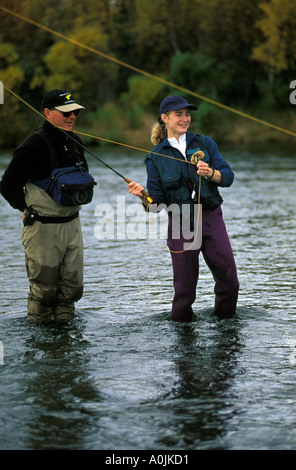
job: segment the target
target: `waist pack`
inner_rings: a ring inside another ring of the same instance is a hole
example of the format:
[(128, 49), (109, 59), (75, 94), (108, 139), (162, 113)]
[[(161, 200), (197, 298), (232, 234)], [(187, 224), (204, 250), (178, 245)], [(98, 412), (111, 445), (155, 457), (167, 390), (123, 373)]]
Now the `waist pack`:
[(33, 180), (32, 182), (43, 189), (59, 204), (65, 206), (73, 206), (86, 204), (90, 203), (93, 197), (93, 189), (96, 184), (93, 178), (86, 169), (79, 165), (65, 168), (57, 168), (53, 170), (48, 178), (41, 180)]

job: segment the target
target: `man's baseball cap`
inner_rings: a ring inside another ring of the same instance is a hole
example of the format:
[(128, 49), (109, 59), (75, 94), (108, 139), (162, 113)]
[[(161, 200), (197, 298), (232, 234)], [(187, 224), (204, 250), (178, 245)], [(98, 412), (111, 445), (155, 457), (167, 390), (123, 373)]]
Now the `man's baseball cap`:
[(176, 95), (171, 95), (166, 98), (161, 102), (160, 107), (160, 115), (165, 113), (169, 111), (178, 110), (188, 107), (187, 108), (192, 110), (196, 110), (199, 108), (193, 104), (189, 104), (185, 99), (180, 96)]
[(42, 105), (42, 111), (46, 108), (51, 109), (56, 109), (62, 112), (73, 111), (77, 109), (85, 109), (84, 107), (78, 104), (70, 93), (64, 90), (55, 89), (48, 92), (43, 96)]

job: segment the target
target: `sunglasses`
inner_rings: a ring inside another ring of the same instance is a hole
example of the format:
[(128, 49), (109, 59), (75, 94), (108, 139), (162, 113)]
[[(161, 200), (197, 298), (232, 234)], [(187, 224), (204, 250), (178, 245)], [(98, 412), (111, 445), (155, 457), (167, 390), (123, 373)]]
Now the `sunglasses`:
[[(57, 110), (63, 114), (63, 116), (67, 118), (68, 117), (73, 113), (76, 115), (74, 116), (78, 116), (79, 112), (80, 114), (80, 109), (76, 109), (73, 111), (64, 112)], [(56, 109), (55, 107), (54, 109)]]

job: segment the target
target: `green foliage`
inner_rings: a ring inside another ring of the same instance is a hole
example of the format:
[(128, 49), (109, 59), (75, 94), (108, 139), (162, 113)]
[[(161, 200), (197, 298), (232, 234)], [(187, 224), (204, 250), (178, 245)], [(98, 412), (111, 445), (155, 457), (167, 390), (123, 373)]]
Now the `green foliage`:
[(73, 54), (73, 45), (69, 43), (59, 41), (53, 45), (44, 59), (50, 73), (48, 76), (44, 77), (44, 84), (46, 89), (55, 89), (53, 88), (69, 89), (74, 94), (78, 91), (81, 85), (77, 78), (81, 76), (83, 69), (82, 64), (77, 60)]
[[(109, 103), (104, 106), (100, 107), (95, 111), (89, 113), (87, 117), (87, 121), (88, 125), (91, 130), (91, 134), (100, 136), (104, 139), (113, 140), (117, 141), (121, 139), (121, 123), (124, 118), (123, 114), (113, 103)], [(100, 142), (100, 143), (104, 144), (104, 141)], [(112, 123), (112, 126), (109, 124)]]
[(17, 52), (15, 47), (11, 44), (7, 43), (1, 43), (0, 52), (0, 57), (1, 63), (5, 66), (4, 64), (9, 64), (14, 63), (18, 60), (19, 56)]
[[(88, 114), (86, 118), (86, 123), (91, 135), (100, 136), (101, 140), (99, 138), (100, 145), (106, 145), (105, 139), (110, 141), (121, 142), (129, 144), (131, 142), (126, 142), (125, 135), (134, 133), (133, 132), (141, 125), (144, 114), (143, 108), (139, 106), (127, 109), (123, 106), (118, 106), (118, 104), (109, 102), (95, 111)], [(84, 141), (88, 141), (88, 136), (84, 137)], [(94, 143), (92, 138), (89, 143)], [(98, 145), (98, 140), (94, 142)], [(113, 126), (109, 126), (111, 122)]]
[[(22, 107), (22, 103), (16, 99), (4, 88), (4, 104), (0, 105), (0, 116), (1, 122), (0, 141), (0, 145), (11, 145), (14, 141), (15, 135), (22, 131), (25, 127), (21, 111)], [(0, 52), (1, 74), (0, 72), (1, 81), (8, 87), (17, 92), (24, 81), (24, 73), (22, 69), (18, 64), (19, 56), (15, 48), (12, 44), (0, 42)]]
[(213, 93), (214, 81), (213, 83), (215, 73), (213, 60), (199, 53), (193, 53), (188, 52), (183, 54), (179, 54), (173, 57), (171, 61), (170, 74), (170, 81), (189, 90), (196, 92), (203, 95), (206, 94), (208, 95)]
[[(112, 96), (117, 76), (118, 66), (112, 63), (111, 64), (98, 55), (79, 45), (84, 45), (96, 50), (103, 52), (107, 47), (107, 40), (106, 36), (93, 27), (86, 27), (81, 29), (75, 34), (70, 36), (71, 42), (60, 40), (54, 43), (47, 53), (44, 58), (46, 70), (50, 72), (40, 77), (45, 89), (61, 88), (69, 90), (86, 103), (90, 103), (90, 107), (94, 109), (106, 96)], [(37, 83), (36, 74), (33, 83)]]
[(211, 131), (216, 124), (220, 118), (220, 112), (212, 105), (206, 102), (201, 102), (198, 106), (198, 113), (192, 113), (192, 121), (191, 130), (199, 133), (206, 134), (206, 135), (211, 134)]
[(158, 81), (153, 81), (148, 77), (137, 75), (133, 75), (128, 81), (129, 90), (121, 95), (121, 103), (127, 108), (134, 108), (138, 106), (145, 108), (150, 108), (156, 105), (158, 105), (164, 93), (165, 85)]
[[(87, 113), (104, 125), (108, 134), (117, 133), (125, 120), (134, 128), (139, 126), (143, 120), (143, 111), (157, 113), (159, 103), (166, 94), (181, 92), (160, 82), (147, 77), (111, 60), (113, 58), (192, 91), (232, 107), (238, 107), (246, 112), (256, 109), (266, 113), (286, 108), (289, 96), (289, 82), (295, 79), (296, 55), (294, 46), (296, 38), (296, 3), (288, 0), (195, 0), (160, 0), (156, 1), (138, 0), (60, 0), (2, 0), (0, 4), (68, 37), (69, 41), (0, 10), (0, 79), (15, 92), (38, 109), (44, 92), (57, 87), (68, 89), (87, 109)], [(0, 133), (0, 143), (9, 145), (32, 127), (27, 108), (15, 98), (6, 93), (6, 104), (0, 110), (2, 118)], [(216, 126), (222, 111), (207, 102), (199, 103), (199, 123), (203, 126)]]

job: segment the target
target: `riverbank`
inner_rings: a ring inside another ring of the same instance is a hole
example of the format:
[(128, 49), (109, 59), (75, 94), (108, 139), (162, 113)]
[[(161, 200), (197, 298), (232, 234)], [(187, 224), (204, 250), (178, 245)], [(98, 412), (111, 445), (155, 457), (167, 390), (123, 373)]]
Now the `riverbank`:
[[(289, 109), (286, 113), (281, 112), (265, 113), (258, 111), (254, 113), (245, 111), (246, 117), (222, 109), (211, 107), (201, 104), (197, 113), (192, 113), (191, 131), (210, 136), (220, 145), (245, 145), (294, 144), (296, 135), (296, 117), (293, 110)], [(109, 103), (95, 112), (81, 113), (75, 125), (76, 130), (81, 136), (86, 146), (98, 146), (110, 148), (118, 145), (124, 148), (138, 148), (149, 151), (152, 147), (150, 139), (151, 128), (156, 121), (156, 115), (148, 112), (139, 106), (128, 110), (115, 103)], [(41, 119), (36, 125), (36, 116), (29, 112), (26, 122), (26, 126), (18, 130), (18, 135), (13, 137), (0, 138), (0, 147), (2, 151), (15, 148), (34, 128), (42, 125)]]
[[(195, 115), (192, 113), (191, 131), (210, 136), (220, 144), (240, 145), (286, 143), (294, 143), (296, 134), (296, 118), (290, 110), (287, 114), (279, 113), (271, 113), (267, 115), (261, 115), (257, 113), (248, 117), (232, 114), (228, 111), (214, 109), (207, 113), (199, 112)], [(85, 123), (87, 128), (85, 132), (97, 137), (95, 143), (104, 146), (112, 144), (113, 142), (123, 144), (127, 146), (151, 149), (150, 135), (151, 129), (156, 120), (155, 115), (145, 112), (139, 108), (132, 110), (125, 115), (125, 111), (110, 103), (98, 113), (92, 114)], [(94, 143), (94, 139), (85, 135), (84, 140), (90, 144)], [(295, 133), (295, 137), (287, 132)]]
[(278, 115), (272, 115), (269, 117), (257, 117), (258, 121), (239, 116), (228, 118), (218, 124), (216, 123), (210, 130), (210, 136), (218, 142), (223, 143), (237, 145), (264, 144), (286, 144), (295, 142), (296, 132), (296, 117), (285, 117)]

